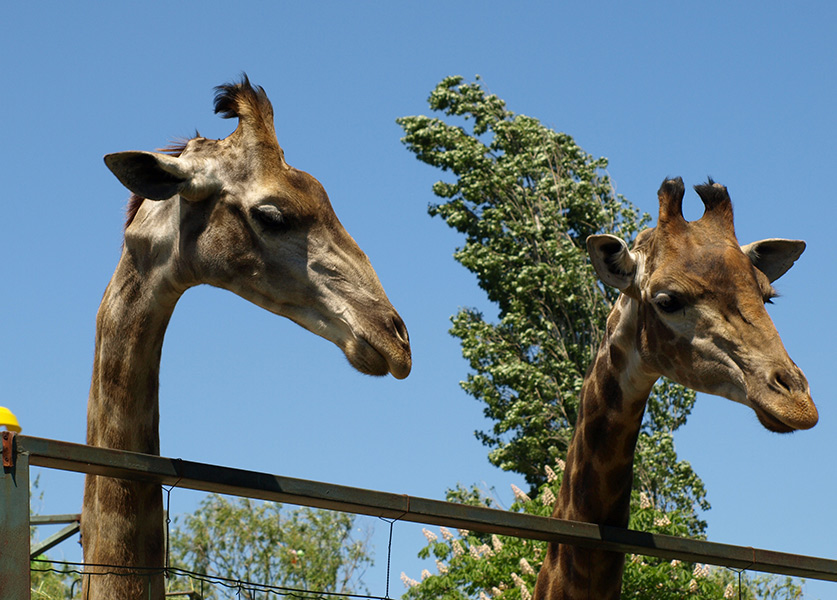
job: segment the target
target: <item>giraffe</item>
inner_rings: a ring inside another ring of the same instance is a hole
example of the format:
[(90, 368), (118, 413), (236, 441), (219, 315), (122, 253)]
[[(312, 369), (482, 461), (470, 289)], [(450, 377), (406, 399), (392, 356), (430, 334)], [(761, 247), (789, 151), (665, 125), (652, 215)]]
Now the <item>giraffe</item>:
[[(607, 319), (604, 337), (582, 386), (577, 422), (567, 456), (564, 476), (552, 517), (622, 527), (628, 524), (634, 452), (648, 396), (661, 375), (701, 392), (718, 395), (751, 407), (762, 425), (773, 432), (786, 432), (813, 427), (819, 418), (805, 376), (789, 357), (764, 305), (776, 294), (770, 283), (786, 272), (806, 248), (803, 241), (770, 239), (739, 246), (734, 230), (732, 206), (726, 187), (712, 181), (694, 188), (706, 207), (701, 219), (687, 223), (681, 212), (685, 186), (680, 178), (665, 180), (659, 191), (659, 219), (656, 227), (641, 232), (630, 250), (624, 241), (612, 235), (593, 235), (587, 241), (592, 265), (603, 282), (622, 291)], [(534, 597), (539, 600), (616, 599), (620, 597), (624, 554), (550, 543), (536, 583)]]
[[(321, 184), (314, 177), (287, 164), (274, 130), (272, 106), (263, 88), (253, 86), (245, 74), (239, 82), (216, 87), (215, 112), (239, 121), (233, 133), (220, 141), (198, 137), (162, 152), (128, 151), (105, 156), (105, 164), (132, 193), (121, 256), (98, 310), (94, 364), (88, 407), (87, 444), (159, 455), (158, 375), (164, 334), (177, 300), (191, 286), (207, 284), (226, 289), (277, 315), (283, 316), (338, 345), (354, 368), (365, 374), (406, 378), (412, 368), (408, 332), (389, 300), (369, 260), (339, 222)], [(120, 574), (85, 576), (83, 598), (117, 600), (163, 597), (164, 538), (161, 486), (91, 475), (85, 481), (82, 523), (82, 541), (87, 573), (116, 572)], [(147, 569), (147, 576), (126, 576), (128, 570), (97, 565)]]

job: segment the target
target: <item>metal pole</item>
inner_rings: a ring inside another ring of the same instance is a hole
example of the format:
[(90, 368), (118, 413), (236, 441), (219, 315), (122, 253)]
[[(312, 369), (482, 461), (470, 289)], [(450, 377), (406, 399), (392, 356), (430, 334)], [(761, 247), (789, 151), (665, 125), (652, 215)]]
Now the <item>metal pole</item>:
[(837, 581), (837, 560), (819, 558), (642, 532), (504, 511), (273, 475), (168, 458), (87, 446), (18, 435), (18, 445), (30, 454), (31, 465), (153, 482), (173, 486), (395, 519), (576, 545), (610, 551), (638, 554), (816, 579)]
[(30, 523), (32, 526), (57, 524), (74, 523), (80, 522), (81, 515), (77, 513), (73, 514), (40, 515), (30, 515)]
[(29, 464), (28, 455), (17, 452), (15, 434), (8, 431), (2, 431), (3, 457), (3, 472), (0, 484), (0, 589), (4, 598), (22, 600), (30, 598), (29, 530)]

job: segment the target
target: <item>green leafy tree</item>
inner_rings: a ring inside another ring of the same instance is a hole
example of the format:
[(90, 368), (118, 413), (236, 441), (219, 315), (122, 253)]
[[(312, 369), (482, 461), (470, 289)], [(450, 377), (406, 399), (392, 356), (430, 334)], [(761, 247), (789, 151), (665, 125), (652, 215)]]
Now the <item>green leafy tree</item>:
[[(45, 555), (40, 555), (30, 563), (30, 597), (34, 600), (64, 600), (72, 598), (73, 580), (77, 576), (69, 571), (67, 567), (62, 567), (50, 562), (49, 558)], [(80, 585), (77, 590), (80, 591)]]
[[(484, 404), (484, 413), (494, 426), (475, 435), (490, 449), (489, 460), (500, 468), (522, 474), (532, 495), (540, 498), (551, 477), (546, 466), (564, 461), (578, 410), (578, 397), (586, 371), (601, 340), (606, 317), (619, 292), (601, 284), (589, 263), (584, 240), (593, 233), (613, 233), (630, 242), (650, 220), (615, 191), (606, 172), (607, 159), (590, 157), (569, 135), (552, 130), (533, 118), (511, 112), (500, 98), (485, 91), (479, 81), (466, 83), (459, 77), (447, 77), (430, 93), (429, 106), (444, 117), (414, 116), (398, 118), (406, 147), (421, 161), (446, 173), (432, 188), (439, 200), (428, 211), (465, 236), (465, 243), (453, 257), (474, 274), (498, 312), (494, 321), (472, 308), (463, 308), (452, 319), (452, 335), (458, 338), (472, 371), (461, 384), (466, 392)], [(684, 423), (695, 401), (695, 393), (663, 378), (651, 392), (638, 442), (634, 468), (633, 522), (656, 511), (667, 516), (666, 533), (702, 537), (706, 526), (699, 513), (709, 508), (703, 483), (687, 462), (678, 459), (671, 434)], [(410, 588), (409, 598), (475, 598), (499, 590), (503, 598), (513, 598), (535, 579), (521, 572), (519, 559), (526, 558), (535, 572), (539, 566), (537, 543), (507, 540), (491, 561), (479, 561), (470, 549), (493, 547), (480, 536), (467, 535), (457, 542), (466, 552), (459, 554), (453, 542), (432, 544), (422, 552), (444, 562), (445, 572)], [(690, 565), (673, 566), (644, 559), (628, 562), (625, 583), (626, 597), (679, 597)], [(471, 492), (455, 489), (451, 499), (483, 502)], [(509, 582), (512, 572), (526, 585)], [(548, 515), (552, 505), (537, 508)]]
[[(578, 409), (578, 396), (588, 367), (602, 337), (604, 323), (618, 292), (601, 284), (588, 261), (585, 240), (591, 234), (610, 232), (630, 241), (649, 219), (614, 191), (606, 172), (606, 158), (592, 159), (569, 136), (546, 127), (536, 119), (510, 112), (500, 98), (485, 92), (480, 83), (463, 83), (459, 76), (444, 79), (429, 96), (430, 109), (444, 113), (451, 122), (426, 116), (400, 117), (406, 146), (422, 161), (454, 176), (433, 185), (433, 193), (443, 200), (428, 209), (465, 236), (465, 243), (453, 257), (477, 276), (478, 283), (499, 310), (496, 323), (475, 309), (463, 308), (453, 318), (452, 334), (461, 340), (462, 351), (472, 370), (461, 387), (485, 405), (484, 414), (495, 423), (490, 430), (475, 433), (490, 450), (489, 460), (501, 468), (522, 474), (534, 491), (545, 481), (544, 466), (565, 457)], [(663, 379), (652, 392), (638, 446), (635, 470), (637, 488), (649, 494), (661, 508), (678, 508), (689, 516), (689, 533), (700, 534), (706, 525), (698, 518), (698, 509), (708, 509), (703, 484), (686, 462), (678, 461), (670, 434), (684, 423), (694, 403), (695, 393)]]
[[(468, 600), (473, 599), (530, 600), (546, 548), (545, 542), (459, 530), (455, 531), (442, 527), (437, 530), (423, 529), (428, 544), (418, 553), (421, 558), (436, 560), (433, 573), (426, 569), (417, 581), (403, 573), (401, 578), (407, 588), (404, 598), (408, 600)], [(626, 561), (623, 583), (622, 598), (630, 599), (679, 600), (685, 598), (768, 600), (793, 600), (801, 598), (801, 589), (789, 578), (742, 575), (740, 583), (736, 572), (700, 564), (630, 555)], [(646, 494), (633, 491), (635, 508), (629, 527), (654, 533), (681, 536), (689, 533), (689, 517), (676, 509), (668, 513), (657, 508)], [(515, 500), (509, 510), (541, 516), (550, 515), (563, 475), (563, 465), (560, 461), (552, 468), (545, 468), (548, 480), (533, 497), (513, 486)], [(487, 506), (492, 506), (491, 499), (482, 495), (479, 490), (458, 488), (449, 492), (447, 500)]]
[[(346, 593), (366, 592), (361, 580), (364, 570), (373, 563), (368, 550), (368, 535), (356, 540), (353, 515), (309, 508), (283, 509), (281, 504), (242, 499), (230, 499), (214, 494), (204, 499), (196, 512), (185, 517), (182, 526), (176, 525), (171, 534), (171, 566), (210, 577), (321, 592)], [(198, 590), (201, 586), (194, 581), (179, 577), (168, 586), (180, 590), (187, 584)], [(218, 591), (204, 586), (204, 598), (216, 598)], [(300, 598), (320, 598), (319, 594), (295, 594)]]
[[(34, 560), (30, 562), (30, 595), (33, 600), (63, 600), (72, 598), (73, 582), (80, 577), (68, 566), (53, 562), (46, 554), (41, 554)], [(32, 500), (33, 492), (39, 488), (39, 476), (32, 482), (30, 490), (30, 514), (32, 514)], [(36, 534), (36, 527), (30, 527), (30, 546), (34, 546), (37, 541)], [(38, 500), (42, 502), (44, 494), (42, 490), (38, 495)], [(76, 591), (80, 591), (79, 585)]]

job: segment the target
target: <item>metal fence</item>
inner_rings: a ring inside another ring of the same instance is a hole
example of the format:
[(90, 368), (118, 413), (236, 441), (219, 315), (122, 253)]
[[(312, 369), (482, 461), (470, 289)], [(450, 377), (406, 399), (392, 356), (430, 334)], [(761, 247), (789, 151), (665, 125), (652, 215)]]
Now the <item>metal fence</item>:
[(306, 480), (157, 456), (100, 448), (3, 432), (3, 477), (0, 486), (0, 588), (8, 598), (29, 598), (30, 517), (29, 512), (29, 466), (36, 466), (151, 482), (158, 484), (347, 512), (390, 519), (444, 526), (529, 539), (552, 541), (605, 550), (711, 564), (742, 570), (751, 570), (837, 582), (837, 560), (704, 541), (550, 518)]

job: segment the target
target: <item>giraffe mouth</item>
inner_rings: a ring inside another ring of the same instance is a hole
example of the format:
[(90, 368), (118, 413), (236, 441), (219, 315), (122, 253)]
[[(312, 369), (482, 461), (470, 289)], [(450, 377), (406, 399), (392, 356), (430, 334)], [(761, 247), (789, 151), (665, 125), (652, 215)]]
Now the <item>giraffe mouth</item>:
[(753, 406), (754, 412), (762, 425), (769, 430), (778, 433), (790, 433), (796, 431), (797, 428), (792, 427), (775, 418), (765, 411), (754, 405)]
[(391, 373), (396, 379), (404, 379), (409, 375), (412, 365), (410, 347), (406, 332), (402, 324), (400, 329), (403, 333), (399, 333), (394, 340), (380, 339), (376, 343), (371, 339), (363, 337), (357, 337), (348, 342), (343, 350), (348, 360), (353, 367), (363, 373), (375, 376), (384, 376)]
[(796, 431), (810, 429), (818, 423), (818, 412), (809, 394), (799, 393), (791, 393), (780, 397), (779, 401), (773, 405), (765, 405), (765, 403), (751, 401), (750, 404), (762, 425), (769, 430), (778, 433), (788, 433)]

